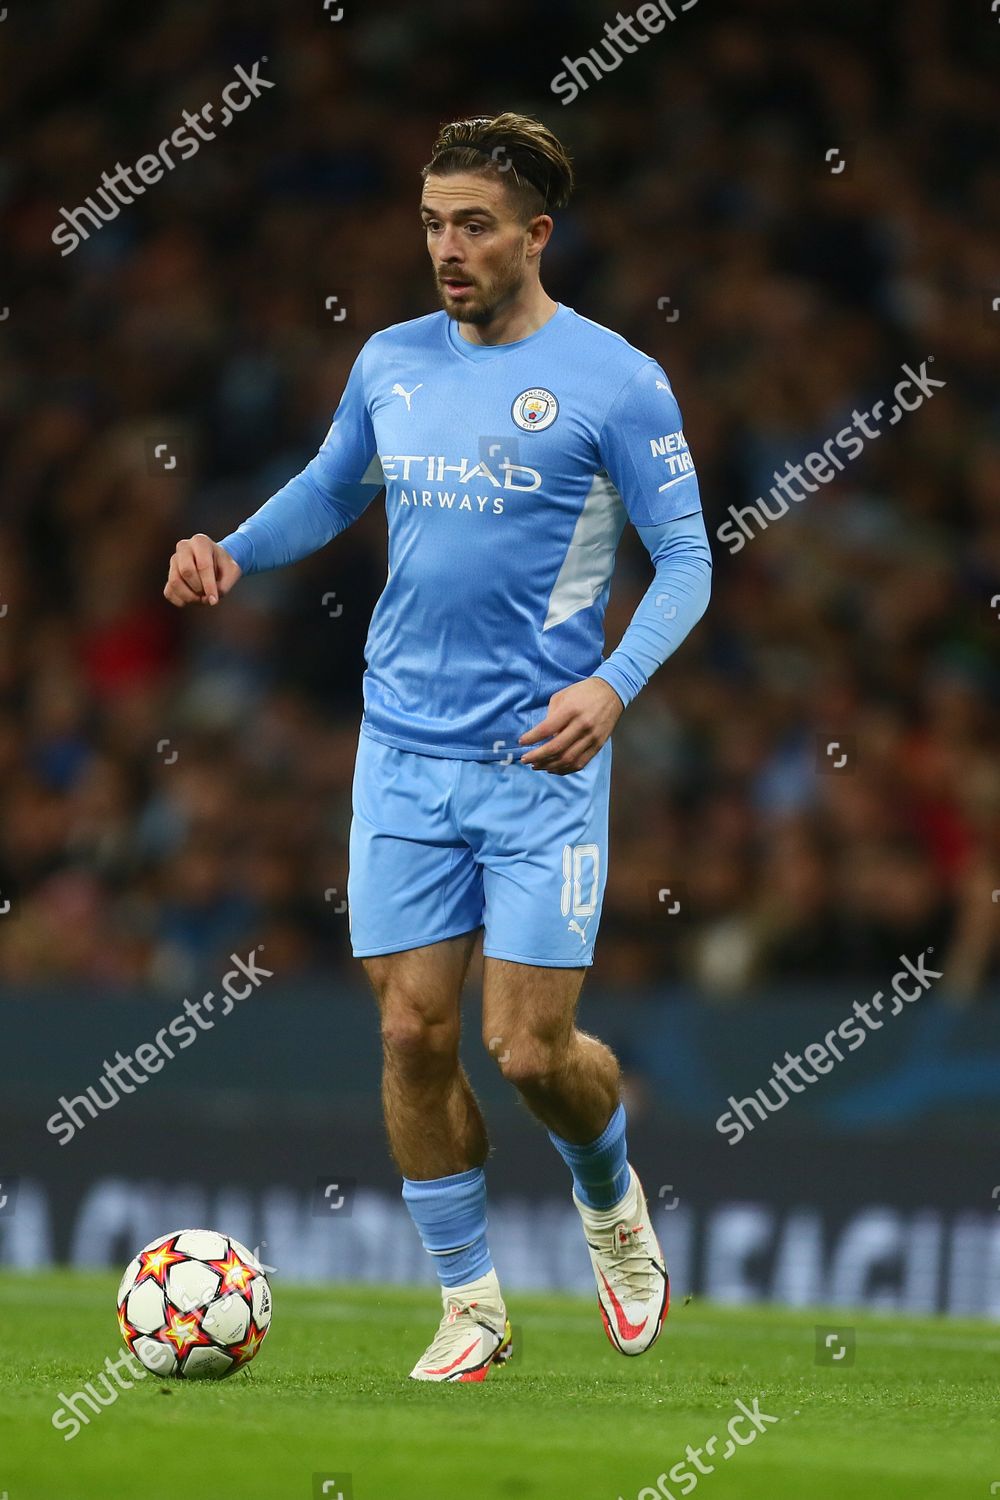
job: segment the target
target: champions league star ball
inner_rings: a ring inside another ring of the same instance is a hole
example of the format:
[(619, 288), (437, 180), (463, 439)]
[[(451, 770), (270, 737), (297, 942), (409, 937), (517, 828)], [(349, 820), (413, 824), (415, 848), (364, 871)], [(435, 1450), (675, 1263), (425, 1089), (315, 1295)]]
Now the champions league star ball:
[(147, 1370), (163, 1378), (222, 1378), (251, 1363), (266, 1335), (271, 1321), (272, 1292), (260, 1261), (237, 1240), (209, 1230), (182, 1230), (149, 1243), (129, 1264), (119, 1285), (117, 1300), (118, 1320), (125, 1343)]

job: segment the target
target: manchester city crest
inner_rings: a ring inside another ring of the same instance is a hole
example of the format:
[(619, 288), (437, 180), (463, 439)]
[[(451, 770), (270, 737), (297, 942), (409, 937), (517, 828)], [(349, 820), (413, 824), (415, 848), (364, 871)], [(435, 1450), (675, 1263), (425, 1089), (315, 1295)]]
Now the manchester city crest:
[(549, 427), (555, 422), (560, 407), (557, 400), (551, 392), (543, 388), (530, 388), (515, 398), (511, 410), (512, 417), (517, 426), (526, 432), (539, 431)]

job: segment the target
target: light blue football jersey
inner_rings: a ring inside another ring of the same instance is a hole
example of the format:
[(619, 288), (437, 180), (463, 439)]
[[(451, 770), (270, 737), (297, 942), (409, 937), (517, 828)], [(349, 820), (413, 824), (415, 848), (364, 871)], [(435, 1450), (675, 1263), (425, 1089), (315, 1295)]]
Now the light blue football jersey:
[[(704, 610), (710, 566), (697, 479), (670, 383), (659, 365), (616, 334), (560, 303), (548, 322), (523, 340), (497, 345), (471, 344), (443, 311), (387, 328), (369, 337), (356, 360), (326, 439), (312, 462), (222, 543), (246, 573), (281, 565), (319, 548), (358, 517), (384, 485), (388, 530), (388, 576), (372, 617), (365, 653), (363, 730), (389, 746), (462, 759), (503, 759), (543, 716), (553, 692), (596, 674), (607, 679), (626, 703)], [(654, 544), (681, 517), (696, 517), (695, 545), (702, 558), (686, 579), (675, 571), (670, 594), (647, 595), (650, 651), (641, 669), (624, 649), (602, 666), (603, 622), (620, 535), (630, 518), (658, 562)]]

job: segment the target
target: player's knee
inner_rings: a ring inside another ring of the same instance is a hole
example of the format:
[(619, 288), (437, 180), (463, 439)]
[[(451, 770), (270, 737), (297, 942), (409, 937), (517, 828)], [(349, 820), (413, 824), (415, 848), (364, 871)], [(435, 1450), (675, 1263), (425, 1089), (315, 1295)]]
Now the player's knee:
[(381, 1031), (384, 1051), (400, 1064), (408, 1068), (433, 1069), (452, 1065), (458, 1053), (459, 1029), (457, 1022), (429, 1017), (410, 1006), (389, 1006), (383, 1012)]
[(544, 1090), (560, 1072), (561, 1059), (560, 1050), (553, 1044), (534, 1037), (513, 1041), (510, 1045), (493, 1050), (493, 1054), (504, 1078), (520, 1090)]

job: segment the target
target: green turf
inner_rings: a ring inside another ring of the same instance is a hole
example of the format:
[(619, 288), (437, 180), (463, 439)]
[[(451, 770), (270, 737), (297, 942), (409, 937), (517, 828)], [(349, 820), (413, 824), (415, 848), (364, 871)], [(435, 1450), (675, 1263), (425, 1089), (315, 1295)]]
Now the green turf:
[[(625, 1360), (608, 1346), (591, 1300), (517, 1295), (510, 1309), (522, 1345), (513, 1361), (480, 1385), (426, 1385), (404, 1378), (436, 1322), (433, 1292), (275, 1286), (275, 1322), (254, 1368), (218, 1385), (143, 1380), (68, 1442), (50, 1424), (59, 1399), (94, 1379), (119, 1346), (114, 1313), (115, 1276), (61, 1274), (0, 1277), (0, 1495), (13, 1500), (177, 1500), (310, 1500), (321, 1491), (313, 1476), (350, 1473), (352, 1500), (563, 1500), (634, 1500), (694, 1447), (718, 1433), (717, 1469), (698, 1480), (702, 1495), (737, 1500), (988, 1500), (994, 1482), (1000, 1495), (997, 1374), (1000, 1329), (972, 1323), (675, 1304), (659, 1344), (644, 1358)], [(762, 1411), (781, 1419), (725, 1462), (718, 1460), (738, 1397), (752, 1407), (755, 1396)], [(850, 1366), (817, 1366), (814, 1327), (847, 1323), (856, 1329), (856, 1359)], [(675, 1497), (691, 1491), (690, 1479), (669, 1485)]]

